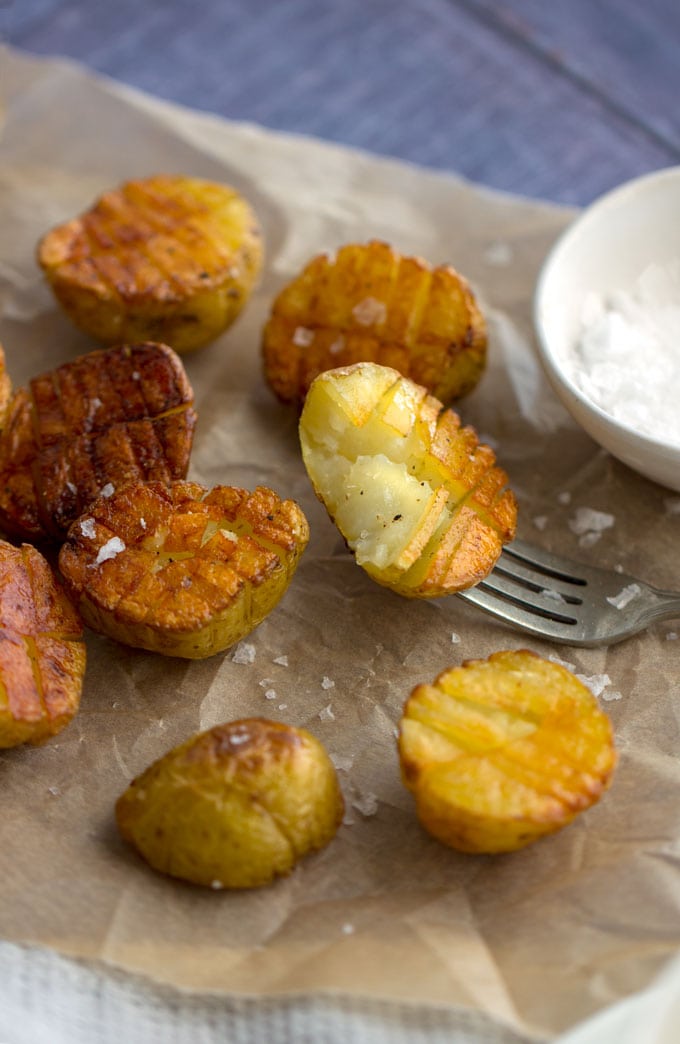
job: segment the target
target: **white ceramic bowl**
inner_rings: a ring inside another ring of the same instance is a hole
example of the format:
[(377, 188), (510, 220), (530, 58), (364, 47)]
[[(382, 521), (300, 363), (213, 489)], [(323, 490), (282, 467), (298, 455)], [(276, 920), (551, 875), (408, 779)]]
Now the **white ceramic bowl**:
[(549, 253), (538, 278), (534, 302), (534, 317), (542, 363), (551, 384), (567, 409), (593, 439), (619, 459), (647, 477), (671, 489), (680, 491), (680, 444), (643, 434), (611, 416), (586, 396), (576, 383), (571, 352), (580, 332), (584, 302), (588, 295), (631, 290), (642, 272), (651, 264), (663, 266), (680, 261), (680, 166), (658, 171), (627, 183), (602, 197), (585, 210), (566, 230)]

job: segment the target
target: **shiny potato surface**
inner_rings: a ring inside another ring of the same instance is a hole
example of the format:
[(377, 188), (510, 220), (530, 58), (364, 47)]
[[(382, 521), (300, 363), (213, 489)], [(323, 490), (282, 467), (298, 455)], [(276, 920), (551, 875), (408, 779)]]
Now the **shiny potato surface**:
[(27, 388), (19, 388), (10, 400), (6, 425), (0, 437), (0, 526), (7, 534), (34, 542), (63, 539), (68, 527), (103, 489), (112, 490), (126, 483), (144, 480), (170, 481), (186, 477), (196, 419), (192, 404), (193, 393), (180, 359), (167, 345), (143, 343), (92, 352), (33, 379)]
[(27, 743), (38, 743), (59, 732), (71, 721), (79, 706), (86, 660), (80, 620), (44, 557), (29, 544), (19, 548), (0, 540), (0, 749)]
[(178, 482), (167, 487), (158, 483), (128, 485), (109, 497), (102, 496), (71, 526), (58, 558), (66, 588), (87, 624), (93, 629), (123, 643), (172, 656), (203, 659), (229, 647), (255, 628), (271, 611), (284, 594), (310, 536), (306, 519), (298, 505), (261, 486), (252, 493), (236, 487), (218, 486), (210, 490), (196, 483)]
[(507, 488), (507, 474), (496, 465), (493, 450), (479, 442), (473, 429), (461, 426), (458, 416), (393, 369), (367, 362), (322, 373), (311, 386), (300, 419), (300, 437), (304, 462), (316, 492), (360, 564), (376, 581), (408, 597), (442, 596), (474, 585), (491, 571), (505, 542), (513, 538), (516, 520), (515, 498)]
[(374, 241), (364, 244), (343, 246), (334, 257), (324, 254), (315, 257), (277, 297), (263, 334), (263, 359), (265, 378), (278, 398), (285, 402), (302, 403), (314, 378), (323, 371), (367, 360), (392, 367), (421, 385), (445, 404), (470, 392), (480, 379), (486, 364), (487, 338), (485, 321), (468, 283), (450, 266), (434, 267), (419, 258), (402, 256), (385, 243)]
[(9, 403), (11, 396), (11, 380), (7, 371), (5, 354), (2, 345), (0, 345), (0, 432), (5, 425)]
[(224, 724), (197, 735), (165, 755), (134, 780), (116, 803), (116, 819), (123, 839), (133, 844), (152, 868), (190, 882), (215, 888), (251, 888), (269, 884), (278, 876), (288, 874), (302, 857), (330, 843), (342, 819), (344, 805), (335, 770), (322, 744), (306, 730), (254, 717)]
[(47, 232), (38, 246), (38, 260), (56, 297), (72, 320), (95, 339), (106, 344), (151, 340), (164, 341), (180, 353), (191, 351), (212, 341), (232, 323), (248, 299), (262, 264), (262, 240), (256, 217), (248, 202), (231, 187), (190, 177), (161, 175), (129, 182), (102, 195), (87, 212)]
[(419, 685), (407, 701), (400, 724), (398, 746), (403, 782), (414, 794), (419, 819), (426, 830), (443, 843), (466, 853), (492, 853), (516, 850), (569, 824), (577, 814), (596, 803), (610, 784), (616, 761), (611, 724), (588, 689), (567, 669), (526, 650), (497, 652), (485, 660), (471, 660), (440, 675), (432, 685)]

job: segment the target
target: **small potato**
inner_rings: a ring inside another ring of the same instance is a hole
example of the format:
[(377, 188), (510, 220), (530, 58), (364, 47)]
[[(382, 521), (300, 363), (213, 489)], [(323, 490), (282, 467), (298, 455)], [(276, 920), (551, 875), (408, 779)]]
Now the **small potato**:
[(58, 733), (71, 721), (79, 706), (86, 661), (86, 653), (80, 620), (43, 556), (28, 544), (19, 548), (0, 540), (0, 749), (27, 743), (39, 743)]
[(610, 722), (589, 690), (566, 669), (527, 650), (495, 652), (488, 660), (470, 660), (441, 674), (432, 685), (418, 685), (406, 703), (399, 729), (398, 748), (404, 785), (415, 795), (418, 816), (425, 829), (444, 844), (468, 853), (495, 853), (516, 850), (567, 825), (578, 814), (597, 802), (609, 785), (616, 761)]
[(451, 266), (433, 267), (421, 258), (402, 256), (384, 242), (344, 245), (333, 258), (325, 253), (314, 258), (277, 297), (263, 335), (264, 378), (281, 401), (301, 404), (315, 376), (326, 370), (363, 361), (390, 366), (423, 386), (445, 404), (466, 394), (476, 386), (485, 368), (487, 349), (486, 325), (469, 285)]
[(89, 335), (106, 344), (149, 340), (163, 341), (182, 354), (211, 342), (233, 322), (247, 300), (261, 268), (263, 252), (260, 229), (250, 205), (231, 187), (194, 178), (159, 175), (129, 182), (101, 196), (86, 213), (49, 231), (39, 243), (37, 258), (54, 293), (69, 317)]
[(109, 496), (100, 496), (70, 529), (59, 555), (59, 564), (67, 590), (90, 628), (126, 644), (173, 656), (201, 659), (226, 649), (255, 628), (282, 598), (310, 536), (305, 516), (294, 501), (280, 499), (275, 492), (260, 486), (253, 492), (220, 485), (210, 490), (196, 483), (178, 482), (166, 486), (159, 483), (130, 484)]
[(0, 436), (0, 527), (8, 534), (33, 542), (62, 541), (68, 527), (101, 491), (144, 480), (168, 482), (186, 477), (196, 420), (191, 387), (179, 357), (166, 345), (148, 342), (88, 353), (32, 379), (27, 387), (17, 389), (10, 400), (6, 425)]
[(507, 474), (496, 465), (493, 450), (479, 442), (473, 428), (461, 427), (459, 417), (397, 371), (370, 362), (321, 373), (311, 385), (300, 419), (300, 438), (304, 462), (315, 490), (362, 567), (376, 581), (407, 597), (430, 597), (450, 594), (474, 585), (491, 571), (505, 542), (513, 538), (516, 520), (516, 502), (507, 487)]
[(198, 734), (154, 763), (128, 787), (116, 804), (116, 819), (123, 839), (133, 844), (154, 869), (191, 882), (215, 888), (253, 888), (271, 883), (275, 877), (288, 874), (303, 856), (328, 844), (335, 834), (343, 817), (344, 805), (335, 770), (323, 746), (308, 731), (255, 717), (224, 724)]

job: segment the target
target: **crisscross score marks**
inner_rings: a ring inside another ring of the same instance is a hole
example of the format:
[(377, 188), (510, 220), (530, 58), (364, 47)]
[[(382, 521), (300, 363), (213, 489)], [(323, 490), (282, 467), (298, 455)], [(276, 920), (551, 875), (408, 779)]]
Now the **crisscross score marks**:
[(516, 504), (504, 471), (496, 465), (493, 450), (479, 442), (472, 428), (462, 427), (456, 413), (446, 409), (424, 389), (389, 368), (365, 363), (321, 374), (310, 390), (302, 413), (300, 431), (303, 457), (314, 487), (361, 564), (376, 580), (406, 595), (429, 596), (452, 593), (478, 582), (492, 569), (504, 543), (514, 535)]
[(390, 367), (423, 385), (444, 402), (466, 394), (476, 385), (485, 365), (487, 344), (485, 323), (467, 282), (450, 266), (433, 267), (422, 259), (401, 256), (385, 243), (374, 241), (367, 244), (342, 246), (335, 257), (320, 255), (311, 260), (299, 276), (278, 295), (263, 336), (265, 374), (277, 396), (287, 402), (303, 400), (313, 379), (324, 370), (368, 360)]
[(60, 565), (69, 589), (79, 601), (83, 618), (95, 628), (129, 643), (182, 655), (209, 655), (204, 650), (216, 642), (224, 649), (254, 628), (277, 603), (291, 579), (310, 533), (303, 513), (292, 501), (282, 501), (273, 491), (260, 487), (252, 493), (233, 487), (216, 487), (210, 491), (195, 483), (179, 482), (166, 486), (155, 483), (127, 486), (109, 498), (101, 497), (71, 530), (60, 554)]
[(37, 539), (61, 537), (72, 520), (77, 517), (109, 482), (113, 487), (142, 480), (169, 482), (186, 476), (196, 417), (192, 407), (193, 394), (178, 356), (164, 345), (145, 343), (94, 352), (31, 380), (29, 390), (19, 389), (13, 397), (7, 428), (0, 439), (0, 519), (7, 531)]
[(616, 760), (610, 722), (598, 707), (595, 698), (570, 672), (525, 650), (495, 653), (487, 661), (469, 661), (440, 675), (433, 685), (418, 686), (407, 701), (400, 727), (399, 748), (404, 783), (414, 792), (422, 823), (441, 840), (465, 851), (503, 851), (518, 847), (567, 824), (578, 813), (596, 802), (609, 784)]
[(236, 317), (248, 297), (261, 268), (263, 251), (258, 221), (249, 204), (233, 188), (199, 179), (162, 175), (130, 182), (102, 195), (88, 212), (48, 232), (39, 245), (38, 259), (59, 302), (74, 321), (97, 340), (112, 344), (149, 338), (168, 342), (177, 352), (192, 351), (217, 337)]
[(38, 742), (59, 731), (71, 720), (78, 707), (85, 665), (85, 647), (82, 641), (82, 627), (75, 611), (56, 581), (48, 564), (35, 549), (27, 545), (17, 548), (0, 541), (0, 748), (27, 742)]

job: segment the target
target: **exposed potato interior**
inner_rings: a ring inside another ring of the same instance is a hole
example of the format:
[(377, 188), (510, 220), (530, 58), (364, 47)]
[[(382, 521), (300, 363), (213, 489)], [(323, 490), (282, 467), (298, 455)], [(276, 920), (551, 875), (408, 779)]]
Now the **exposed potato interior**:
[(516, 514), (514, 498), (507, 488), (507, 475), (496, 466), (493, 451), (479, 443), (473, 429), (461, 427), (457, 415), (443, 407), (422, 388), (387, 367), (366, 363), (322, 373), (312, 384), (300, 419), (300, 437), (304, 462), (313, 485), (359, 562), (375, 579), (405, 594), (429, 596), (449, 593), (472, 585), (491, 570), (504, 542), (513, 536)]
[(308, 523), (298, 505), (261, 486), (251, 493), (240, 488), (219, 486), (209, 490), (195, 483), (179, 482), (167, 486), (157, 483), (131, 485), (94, 501), (88, 512), (72, 525), (58, 557), (65, 585), (90, 627), (126, 644), (175, 656), (202, 658), (224, 650), (253, 630), (277, 604), (290, 582), (309, 537)]
[(616, 761), (611, 724), (590, 691), (568, 670), (527, 650), (495, 652), (488, 660), (469, 661), (440, 675), (432, 685), (419, 685), (407, 701), (400, 724), (398, 745), (403, 781), (415, 796), (418, 814), (423, 826), (443, 843), (466, 852), (502, 852), (517, 849), (568, 824), (579, 813), (597, 801), (609, 785)]
[(270, 883), (276, 876), (288, 874), (300, 858), (330, 842), (342, 819), (344, 807), (336, 772), (322, 744), (306, 730), (255, 717), (219, 725), (188, 740), (159, 759), (132, 783), (116, 803), (116, 817), (122, 836), (134, 845), (151, 866), (162, 872), (216, 889), (257, 887)]

